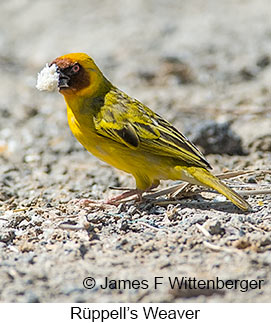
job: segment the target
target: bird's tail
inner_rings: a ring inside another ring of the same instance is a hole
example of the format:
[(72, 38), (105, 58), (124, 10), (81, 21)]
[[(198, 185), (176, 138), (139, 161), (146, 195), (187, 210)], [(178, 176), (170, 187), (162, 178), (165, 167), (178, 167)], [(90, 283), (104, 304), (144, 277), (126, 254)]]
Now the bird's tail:
[[(196, 182), (200, 182), (198, 184), (212, 188), (218, 192), (222, 194), (227, 198), (234, 204), (239, 208), (245, 211), (247, 211), (252, 208), (251, 207), (242, 197), (233, 190), (223, 183), (216, 177), (213, 175), (207, 170), (203, 168), (195, 167), (187, 167), (186, 170), (189, 174), (190, 176), (191, 174), (196, 181)], [(189, 181), (192, 182), (193, 184), (193, 181)]]

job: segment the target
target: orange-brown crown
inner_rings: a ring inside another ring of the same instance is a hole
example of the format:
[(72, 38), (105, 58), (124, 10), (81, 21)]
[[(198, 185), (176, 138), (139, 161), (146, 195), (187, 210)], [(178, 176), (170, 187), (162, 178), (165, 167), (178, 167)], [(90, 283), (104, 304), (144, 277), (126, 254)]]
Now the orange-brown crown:
[(61, 56), (55, 59), (51, 64), (56, 64), (58, 68), (59, 76), (59, 92), (65, 96), (70, 96), (74, 95), (81, 96), (90, 96), (94, 95), (94, 94), (104, 81), (105, 79), (102, 73), (96, 65), (91, 57), (86, 54), (82, 53), (73, 53)]

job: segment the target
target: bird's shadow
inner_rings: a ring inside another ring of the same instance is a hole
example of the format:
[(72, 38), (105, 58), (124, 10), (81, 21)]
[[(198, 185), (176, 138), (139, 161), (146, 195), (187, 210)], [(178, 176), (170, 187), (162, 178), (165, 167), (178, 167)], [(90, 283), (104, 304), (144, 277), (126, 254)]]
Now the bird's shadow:
[[(198, 210), (205, 211), (219, 211), (224, 213), (237, 214), (247, 214), (255, 212), (252, 210), (244, 211), (238, 208), (229, 201), (221, 202), (213, 202), (209, 200), (207, 200), (202, 197), (200, 197), (200, 201), (188, 201), (187, 199), (183, 198), (184, 199), (174, 201), (171, 205), (170, 201), (166, 206), (163, 207), (167, 208), (167, 206), (172, 205), (178, 205), (181, 209), (185, 208), (189, 208), (194, 211)], [(149, 211), (151, 212), (155, 207), (159, 207), (159, 205), (156, 200), (150, 200), (146, 199), (141, 202), (137, 203), (137, 206), (140, 211)], [(161, 202), (162, 202), (167, 200), (162, 199)]]

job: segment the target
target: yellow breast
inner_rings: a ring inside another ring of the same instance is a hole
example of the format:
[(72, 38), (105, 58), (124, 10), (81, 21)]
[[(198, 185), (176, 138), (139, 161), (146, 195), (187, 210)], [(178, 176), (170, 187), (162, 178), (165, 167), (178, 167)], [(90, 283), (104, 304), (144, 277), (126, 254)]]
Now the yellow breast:
[[(95, 156), (109, 164), (117, 168), (129, 173), (133, 173), (134, 163), (130, 162), (131, 156), (131, 152), (129, 148), (122, 145), (107, 138), (97, 135), (92, 121), (89, 116), (85, 115), (75, 115), (73, 111), (69, 107), (67, 110), (68, 122), (71, 130), (74, 135), (81, 144), (91, 153)], [(135, 158), (135, 155), (132, 157)]]
[(154, 181), (158, 179), (166, 179), (176, 177), (170, 174), (173, 170), (172, 165), (169, 159), (158, 155), (148, 154), (140, 149), (134, 150), (126, 146), (104, 137), (100, 136), (96, 133), (92, 118), (92, 116), (85, 114), (75, 114), (72, 109), (68, 106), (67, 109), (68, 122), (72, 132), (79, 142), (91, 153), (98, 158), (118, 169), (131, 174), (135, 177), (138, 188), (145, 189), (151, 186)]

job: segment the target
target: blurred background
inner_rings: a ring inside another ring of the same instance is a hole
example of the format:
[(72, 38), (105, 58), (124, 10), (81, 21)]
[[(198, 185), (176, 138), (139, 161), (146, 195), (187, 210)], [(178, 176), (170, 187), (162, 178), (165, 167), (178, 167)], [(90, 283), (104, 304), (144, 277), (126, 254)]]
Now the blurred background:
[[(40, 92), (35, 87), (37, 73), (49, 62), (59, 56), (72, 52), (87, 52), (113, 84), (144, 103), (171, 122), (201, 148), (217, 173), (226, 170), (251, 169), (271, 170), (271, 98), (270, 91), (271, 69), (271, 0), (79, 0), (75, 1), (59, 0), (0, 0), (0, 65), (1, 75), (0, 98), (0, 215), (8, 220), (1, 223), (0, 242), (0, 254), (8, 268), (15, 268), (13, 274), (1, 267), (0, 278), (7, 282), (0, 295), (2, 301), (96, 301), (98, 296), (76, 289), (81, 283), (81, 276), (92, 271), (110, 274), (116, 270), (120, 277), (137, 274), (151, 275), (160, 268), (165, 268), (166, 275), (174, 274), (181, 263), (184, 276), (196, 270), (247, 278), (250, 273), (255, 273), (254, 262), (248, 257), (227, 258), (221, 253), (215, 258), (203, 248), (200, 252), (194, 247), (201, 234), (186, 223), (196, 223), (196, 215), (202, 219), (221, 216), (223, 225), (230, 220), (217, 210), (186, 208), (179, 217), (188, 221), (177, 227), (182, 234), (169, 243), (166, 236), (159, 236), (156, 242), (154, 231), (144, 227), (144, 234), (129, 231), (129, 244), (119, 242), (118, 250), (114, 250), (116, 239), (121, 239), (123, 232), (117, 220), (99, 218), (92, 224), (100, 238), (92, 242), (91, 257), (85, 264), (79, 261), (80, 255), (87, 253), (91, 238), (77, 232), (69, 233), (54, 227), (56, 217), (81, 214), (79, 209), (68, 210), (67, 202), (78, 197), (104, 198), (113, 193), (107, 189), (109, 185), (134, 186), (132, 178), (107, 166), (86, 152), (74, 138), (68, 128), (65, 103), (61, 94)], [(181, 296), (164, 293), (151, 293), (144, 298), (137, 294), (100, 294), (98, 300), (106, 301), (120, 298), (125, 301), (170, 301)], [(254, 301), (257, 291), (253, 294), (243, 293), (210, 296), (214, 301)], [(245, 178), (248, 183), (271, 186), (270, 174)], [(260, 219), (266, 213), (257, 203)], [(231, 240), (234, 233), (239, 240), (238, 230), (231, 228)], [(114, 267), (111, 263), (118, 260), (125, 264)], [(270, 294), (262, 293), (262, 300), (270, 299)], [(132, 240), (143, 247), (129, 246)], [(156, 248), (145, 245), (149, 239), (152, 246), (157, 242)], [(234, 223), (234, 228), (243, 226), (243, 222)], [(161, 210), (153, 218), (158, 222)], [(271, 261), (261, 249), (265, 261)], [(268, 266), (260, 274), (267, 274)], [(193, 243), (186, 243), (192, 237)], [(263, 247), (270, 246), (270, 240)], [(168, 261), (175, 266), (167, 265)], [(19, 274), (17, 267), (24, 275)]]
[[(56, 94), (38, 93), (35, 88), (36, 74), (46, 63), (61, 55), (72, 52), (85, 52), (92, 56), (107, 77), (116, 85), (131, 95), (142, 101), (171, 121), (193, 139), (197, 141), (206, 130), (197, 128), (200, 121), (212, 120), (222, 123), (226, 121), (233, 123), (232, 127), (247, 145), (270, 130), (270, 66), (271, 34), (270, 13), (271, 5), (268, 0), (232, 0), (228, 1), (200, 0), (165, 1), (161, 0), (138, 1), (118, 0), (113, 2), (108, 0), (49, 1), (12, 0), (1, 3), (0, 38), (0, 65), (4, 81), (1, 86), (0, 109), (16, 118), (13, 121), (36, 109), (38, 114), (54, 115), (55, 121), (45, 127), (54, 128), (58, 118), (62, 119), (64, 106), (62, 98)], [(13, 142), (9, 150), (19, 150), (23, 147)], [(19, 140), (31, 139), (31, 129), (26, 133)], [(241, 152), (242, 148), (229, 147), (229, 153)], [(214, 125), (207, 124), (207, 131), (215, 132)], [(1, 128), (6, 127), (9, 119), (1, 120)], [(205, 152), (220, 152), (206, 147)]]

